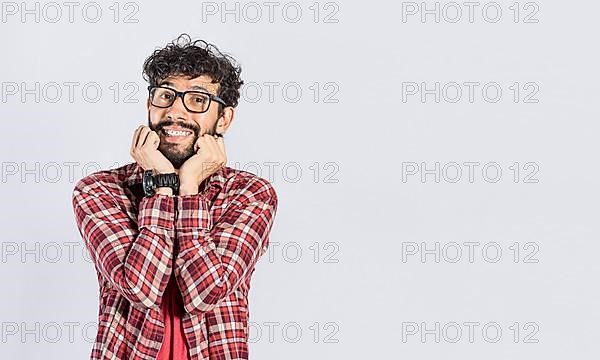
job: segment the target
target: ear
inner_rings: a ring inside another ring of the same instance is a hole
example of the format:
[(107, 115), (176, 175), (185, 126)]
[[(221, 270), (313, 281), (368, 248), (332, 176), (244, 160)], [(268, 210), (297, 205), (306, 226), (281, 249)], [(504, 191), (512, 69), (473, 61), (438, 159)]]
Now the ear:
[(150, 108), (150, 99), (148, 96), (146, 104), (147, 106), (147, 110), (151, 109)]
[(229, 106), (223, 109), (223, 113), (220, 118), (217, 119), (217, 123), (216, 132), (219, 134), (224, 134), (228, 129), (232, 122), (234, 118), (235, 110), (233, 107)]

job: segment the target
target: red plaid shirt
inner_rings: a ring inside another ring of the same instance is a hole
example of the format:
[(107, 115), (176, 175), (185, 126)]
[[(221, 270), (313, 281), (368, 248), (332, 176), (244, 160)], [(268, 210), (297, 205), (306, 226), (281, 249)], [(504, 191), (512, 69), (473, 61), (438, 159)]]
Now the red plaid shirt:
[(268, 248), (269, 235), (277, 208), (277, 196), (269, 181), (250, 173), (224, 166), (201, 184), (199, 194), (170, 196), (157, 194), (144, 198), (141, 183), (143, 169), (135, 162), (118, 168), (94, 173), (78, 181), (74, 188), (72, 202), (78, 227), (96, 269), (99, 285), (98, 333), (91, 352), (91, 359), (156, 359), (164, 337), (164, 325), (161, 304), (164, 292), (172, 273), (181, 292), (185, 312), (181, 319), (191, 359), (248, 359), (248, 293), (255, 264)]

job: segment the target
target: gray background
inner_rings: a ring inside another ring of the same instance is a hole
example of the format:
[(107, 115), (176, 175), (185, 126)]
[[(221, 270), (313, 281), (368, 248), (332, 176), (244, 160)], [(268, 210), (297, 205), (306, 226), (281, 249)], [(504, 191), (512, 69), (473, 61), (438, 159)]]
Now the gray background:
[[(513, 0), (487, 5), (487, 19), (481, 13), (487, 2), (476, 3), (472, 23), (461, 1), (462, 18), (455, 23), (456, 5), (440, 2), (440, 19), (408, 14), (412, 4), (392, 1), (275, 3), (271, 23), (267, 5), (226, 2), (233, 13), (225, 16), (220, 2), (121, 2), (76, 3), (71, 23), (67, 6), (53, 4), (26, 2), (34, 14), (24, 15), (21, 3), (2, 3), (0, 77), (2, 84), (0, 115), (2, 120), (1, 255), (2, 286), (0, 359), (88, 359), (96, 329), (97, 284), (92, 264), (86, 259), (71, 209), (71, 192), (76, 181), (90, 172), (131, 163), (128, 146), (135, 127), (146, 122), (144, 82), (140, 75), (144, 58), (183, 32), (210, 41), (240, 60), (246, 85), (233, 125), (225, 138), (230, 165), (270, 179), (280, 197), (279, 207), (271, 237), (271, 252), (259, 261), (250, 292), (251, 334), (250, 354), (253, 359), (508, 359), (596, 359), (600, 355), (598, 235), (597, 137), (598, 127), (598, 2), (587, 1), (520, 2), (516, 23)], [(440, 83), (439, 102), (430, 94), (421, 99), (423, 87), (432, 90)], [(470, 102), (465, 82), (479, 83)], [(496, 103), (489, 100), (498, 86), (503, 93)], [(481, 94), (484, 84), (492, 84), (487, 99)], [(468, 162), (475, 162), (472, 181), (468, 177)], [(72, 102), (68, 94), (69, 82), (75, 82)], [(456, 82), (464, 93), (456, 103)], [(411, 82), (419, 85), (416, 95), (410, 95)], [(469, 337), (469, 323), (475, 323), (472, 341)], [(270, 98), (268, 82), (277, 82)], [(503, 13), (494, 23), (496, 5)], [(435, 9), (435, 1), (426, 1), (427, 9)], [(298, 6), (303, 12), (294, 23)], [(515, 102), (515, 82), (520, 90)]]

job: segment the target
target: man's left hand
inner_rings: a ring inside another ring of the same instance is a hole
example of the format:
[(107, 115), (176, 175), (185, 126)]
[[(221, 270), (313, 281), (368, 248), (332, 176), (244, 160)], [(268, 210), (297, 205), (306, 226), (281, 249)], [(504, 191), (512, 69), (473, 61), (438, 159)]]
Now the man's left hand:
[(223, 137), (215, 135), (205, 134), (198, 138), (195, 144), (196, 153), (187, 160), (182, 165), (179, 170), (179, 174), (180, 186), (179, 195), (184, 195), (197, 194), (202, 181), (210, 176), (226, 164), (227, 160)]

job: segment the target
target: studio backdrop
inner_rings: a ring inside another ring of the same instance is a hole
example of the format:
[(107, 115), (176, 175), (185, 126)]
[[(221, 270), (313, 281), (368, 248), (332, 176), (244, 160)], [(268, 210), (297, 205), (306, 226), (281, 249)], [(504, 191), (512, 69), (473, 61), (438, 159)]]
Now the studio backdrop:
[(240, 62), (243, 82), (233, 122), (224, 137), (229, 166), (268, 180), (279, 196), (268, 250), (257, 262), (249, 295), (249, 347), (251, 359), (597, 359), (600, 354), (600, 268), (598, 160), (600, 52), (597, 45), (599, 4), (593, 1), (454, 1), (351, 2), (123, 1), (58, 2), (2, 1), (0, 11), (0, 118), (1, 122), (0, 249), (0, 359), (88, 359), (98, 328), (98, 283), (94, 267), (75, 222), (72, 200), (74, 185), (85, 176), (134, 162), (129, 152), (133, 131), (147, 122), (148, 83), (141, 77), (144, 59), (183, 33), (211, 43)]

